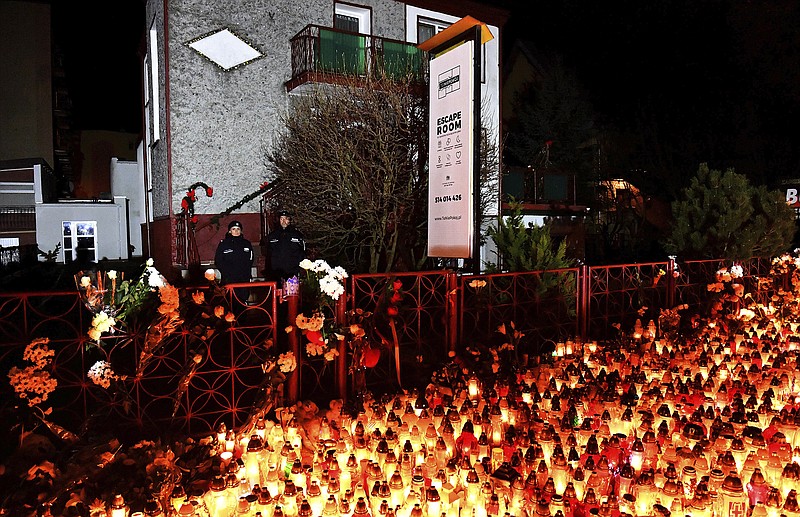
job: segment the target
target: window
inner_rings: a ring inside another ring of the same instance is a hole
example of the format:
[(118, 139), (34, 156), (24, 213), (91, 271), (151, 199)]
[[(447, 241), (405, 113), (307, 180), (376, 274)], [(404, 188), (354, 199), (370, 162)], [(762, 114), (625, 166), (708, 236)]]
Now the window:
[(64, 254), (64, 263), (70, 263), (76, 261), (97, 261), (96, 238), (96, 229), (97, 223), (94, 221), (62, 221), (62, 239)]
[(359, 18), (337, 13), (334, 20), (334, 28), (350, 32), (359, 32)]
[(371, 10), (367, 8), (337, 2), (335, 5), (334, 24), (334, 28), (350, 32), (354, 32), (364, 34), (371, 34)]
[(419, 17), (417, 23), (417, 42), (420, 43), (429, 39), (449, 26), (450, 24), (436, 20)]
[(148, 133), (150, 145), (154, 145), (160, 138), (160, 129), (159, 118), (160, 114), (159, 93), (159, 80), (158, 37), (157, 32), (152, 26), (149, 32), (150, 40), (149, 52), (144, 61), (144, 73), (145, 83), (144, 87), (145, 111), (146, 115), (149, 116)]

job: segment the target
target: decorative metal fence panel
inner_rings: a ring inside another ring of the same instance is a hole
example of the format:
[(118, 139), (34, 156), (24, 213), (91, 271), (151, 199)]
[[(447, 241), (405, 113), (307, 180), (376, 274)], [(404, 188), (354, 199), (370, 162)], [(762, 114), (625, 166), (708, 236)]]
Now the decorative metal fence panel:
[[(263, 380), (262, 365), (277, 342), (275, 283), (250, 283), (253, 301), (237, 317), (237, 325), (221, 325), (211, 337), (202, 339), (185, 325), (162, 341), (142, 370), (136, 368), (143, 349), (147, 328), (133, 323), (126, 334), (103, 338), (103, 347), (93, 347), (87, 333), (91, 315), (83, 306), (77, 293), (0, 294), (0, 371), (7, 372), (13, 365), (19, 365), (24, 348), (34, 338), (47, 337), (55, 354), (52, 373), (59, 384), (46, 403), (53, 406), (52, 420), (70, 429), (77, 430), (85, 426), (117, 427), (123, 432), (156, 432), (162, 435), (172, 432), (195, 435), (210, 432), (223, 422), (230, 428), (241, 425), (248, 416), (252, 407), (267, 395)], [(87, 377), (88, 369), (99, 360), (108, 360), (121, 378), (109, 390), (96, 385)], [(8, 382), (2, 382), (0, 388), (4, 401), (11, 402)], [(228, 302), (233, 291), (227, 290)], [(192, 360), (199, 355), (199, 364)]]
[(668, 306), (668, 263), (631, 264), (594, 267), (588, 267), (587, 314), (588, 336), (596, 340), (605, 340), (613, 337), (614, 324), (619, 324), (625, 328), (631, 328), (637, 318), (643, 318), (645, 326), (650, 318), (657, 320), (659, 310)]
[(480, 276), (464, 276), (459, 279), (461, 298), (459, 315), (461, 319), (460, 328), (461, 344), (479, 343), (488, 344), (499, 339), (498, 329), (501, 325), (513, 323), (516, 329), (524, 333), (525, 337), (521, 342), (526, 349), (520, 352), (535, 355), (550, 343), (576, 336), (578, 332), (578, 269), (561, 270), (542, 272), (509, 273)]
[[(58, 387), (51, 397), (53, 420), (71, 429), (93, 424), (127, 426), (133, 431), (155, 429), (162, 435), (172, 432), (196, 435), (211, 431), (221, 423), (238, 428), (266, 394), (262, 366), (268, 358), (293, 348), (284, 329), (291, 318), (272, 281), (227, 286), (228, 306), (242, 308), (234, 324), (221, 321), (213, 334), (200, 337), (187, 321), (160, 344), (145, 367), (137, 372), (148, 329), (132, 320), (126, 334), (107, 337), (103, 347), (92, 347), (87, 333), (92, 315), (83, 306), (77, 292), (29, 293), (0, 293), (0, 373), (20, 364), (25, 346), (35, 338), (48, 337), (55, 354), (52, 374), (58, 379)], [(451, 350), (476, 344), (490, 345), (499, 341), (498, 326), (513, 323), (525, 336), (520, 353), (537, 354), (549, 351), (547, 346), (572, 338), (603, 340), (613, 338), (615, 324), (629, 330), (637, 319), (658, 321), (659, 312), (686, 303), (689, 313), (705, 313), (708, 288), (718, 270), (731, 264), (727, 261), (666, 262), (578, 268), (551, 271), (469, 276), (447, 271), (351, 276), (346, 283), (347, 310), (370, 312), (381, 353), (376, 366), (367, 371), (366, 386), (376, 392), (427, 382), (431, 371), (440, 367)], [(329, 398), (346, 383), (346, 357), (329, 364), (297, 356), (302, 382), (300, 398)], [(772, 262), (756, 259), (742, 263), (745, 292), (764, 304), (780, 286), (766, 280)], [(93, 363), (110, 358), (119, 375), (125, 375), (124, 390), (110, 391), (95, 385), (86, 375)], [(8, 381), (0, 382), (0, 400), (9, 405), (15, 400)], [(249, 287), (249, 301), (235, 299), (235, 287)], [(390, 299), (396, 289), (401, 293), (399, 301)]]
[[(422, 375), (441, 364), (447, 354), (454, 329), (450, 324), (450, 319), (454, 312), (449, 306), (448, 281), (452, 273), (447, 271), (386, 274), (357, 274), (350, 277), (348, 308), (353, 311), (359, 309), (374, 313), (375, 329), (385, 348), (392, 350), (383, 353), (377, 366), (369, 372), (367, 381), (369, 387), (390, 380), (397, 381), (398, 364), (402, 373), (414, 376)], [(401, 282), (402, 299), (398, 304), (398, 313), (390, 319), (387, 314), (387, 292), (395, 281)], [(401, 375), (400, 382), (405, 382)]]

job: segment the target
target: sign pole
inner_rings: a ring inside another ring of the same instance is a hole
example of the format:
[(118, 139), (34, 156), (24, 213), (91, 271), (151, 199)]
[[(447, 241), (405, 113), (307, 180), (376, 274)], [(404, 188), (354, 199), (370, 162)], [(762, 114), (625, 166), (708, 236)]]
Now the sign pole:
[(477, 275), (481, 273), (481, 235), (482, 215), (480, 210), (481, 198), (481, 139), (482, 135), (481, 120), (481, 57), (482, 53), (481, 28), (479, 24), (473, 28), (473, 42), (474, 46), (473, 59), (474, 74), (473, 83), (473, 93), (474, 99), (473, 108), (473, 220), (474, 225), (472, 250), (473, 266), (473, 273)]

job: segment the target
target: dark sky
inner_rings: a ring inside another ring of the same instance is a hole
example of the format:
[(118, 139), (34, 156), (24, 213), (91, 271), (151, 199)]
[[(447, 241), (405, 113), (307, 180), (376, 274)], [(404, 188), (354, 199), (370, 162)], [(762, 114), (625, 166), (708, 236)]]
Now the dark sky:
[(73, 119), (75, 126), (81, 129), (100, 129), (138, 133), (141, 129), (141, 76), (139, 51), (144, 25), (144, 4), (142, 0), (82, 0), (76, 1), (52, 0), (52, 12), (53, 44), (64, 52), (66, 78), (73, 104)]
[[(544, 2), (497, 0), (486, 2), (512, 9), (505, 40), (509, 45), (515, 36), (530, 39), (542, 52), (558, 54), (576, 74), (594, 108), (598, 127), (648, 136), (647, 152), (661, 153), (661, 167), (683, 152), (686, 163), (672, 165), (686, 167), (704, 161), (754, 169), (757, 177), (800, 175), (800, 147), (792, 136), (800, 110), (800, 2), (793, 0), (748, 1), (744, 0), (678, 0), (660, 1), (620, 0), (599, 3), (595, 0), (563, 0)], [(54, 42), (63, 48), (73, 99), (76, 125), (81, 128), (137, 131), (141, 129), (139, 52), (144, 24), (144, 0), (52, 0)], [(652, 157), (638, 157), (631, 157), (656, 170)]]

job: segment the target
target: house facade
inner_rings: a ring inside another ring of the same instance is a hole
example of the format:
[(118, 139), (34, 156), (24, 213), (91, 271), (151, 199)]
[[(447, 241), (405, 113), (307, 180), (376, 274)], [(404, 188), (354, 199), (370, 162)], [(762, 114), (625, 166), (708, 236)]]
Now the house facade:
[[(232, 206), (269, 178), (264, 156), (281, 129), (281, 115), (286, 113), (292, 95), (302, 95), (304, 85), (325, 79), (315, 73), (320, 67), (335, 66), (335, 58), (326, 63), (325, 50), (338, 45), (335, 56), (352, 55), (362, 68), (348, 71), (327, 68), (325, 72), (357, 74), (367, 72), (376, 52), (407, 56), (417, 52), (415, 46), (468, 14), (487, 24), (495, 38), (482, 48), (481, 103), (498, 142), (500, 133), (500, 31), (507, 12), (474, 2), (367, 0), (340, 2), (333, 0), (232, 0), (223, 4), (212, 0), (148, 0), (146, 9), (147, 51), (142, 64), (144, 74), (144, 162), (146, 189), (145, 202), (148, 221), (143, 246), (159, 263), (180, 266), (176, 222), (187, 187), (201, 181), (214, 189), (212, 198), (199, 193), (194, 209), (200, 224)], [(236, 218), (244, 223), (244, 236), (257, 243), (263, 225), (257, 198), (223, 220), (220, 228), (205, 226), (195, 236), (201, 262), (209, 263), (229, 220)]]

